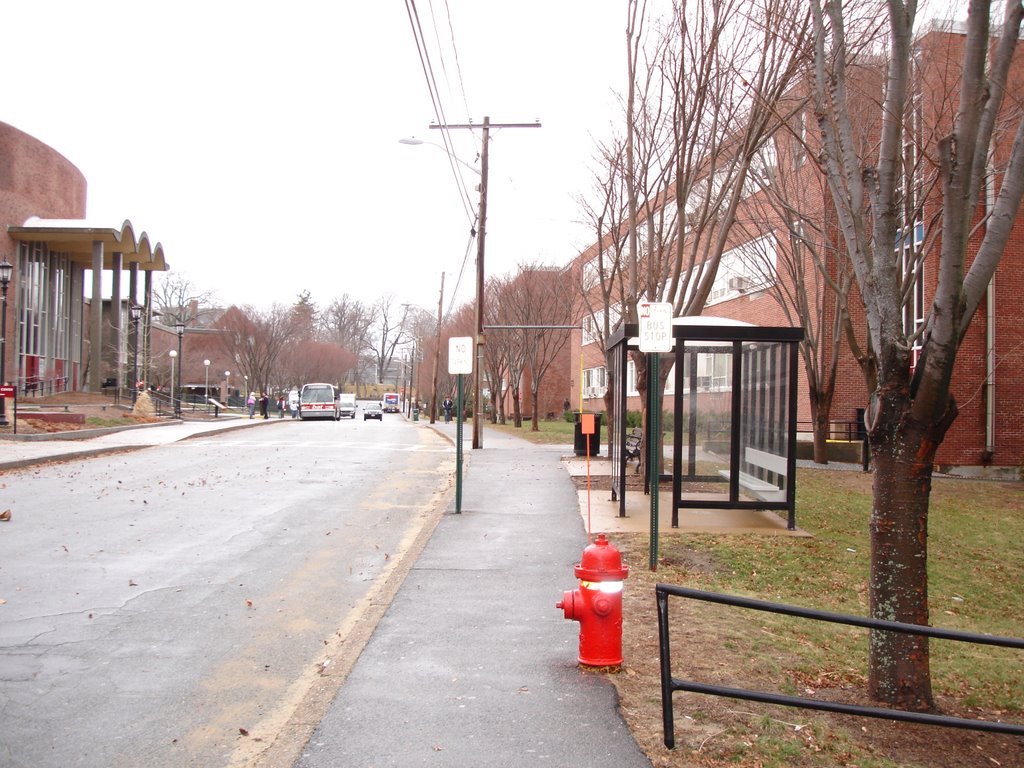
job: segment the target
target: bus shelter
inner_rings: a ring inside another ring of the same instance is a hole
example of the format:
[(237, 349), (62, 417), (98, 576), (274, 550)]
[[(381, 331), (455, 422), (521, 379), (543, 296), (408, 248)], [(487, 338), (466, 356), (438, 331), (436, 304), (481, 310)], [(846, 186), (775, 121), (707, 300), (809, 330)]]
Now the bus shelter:
[[(788, 529), (795, 529), (798, 346), (804, 335), (802, 328), (753, 326), (722, 318), (690, 317), (673, 321), (673, 351), (660, 357), (672, 359), (662, 410), (671, 412), (672, 435), (664, 437), (667, 473), (661, 473), (657, 484), (651, 482), (649, 462), (644, 462), (644, 492), (672, 479), (672, 527), (678, 527), (680, 509), (760, 509), (785, 511)], [(609, 427), (612, 470), (612, 499), (619, 502), (619, 516), (625, 516), (627, 465), (627, 400), (632, 384), (630, 353), (639, 351), (638, 326), (628, 323), (611, 338), (608, 348), (609, 381), (613, 389)], [(649, 412), (643, 427), (644, 445), (649, 441), (651, 420)]]

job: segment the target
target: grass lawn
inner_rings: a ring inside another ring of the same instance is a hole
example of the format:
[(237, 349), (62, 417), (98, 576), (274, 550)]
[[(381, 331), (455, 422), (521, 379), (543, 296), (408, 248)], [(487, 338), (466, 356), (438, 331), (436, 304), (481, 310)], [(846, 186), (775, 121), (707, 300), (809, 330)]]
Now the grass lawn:
[[(640, 746), (657, 766), (913, 766), (1024, 765), (1024, 739), (966, 731), (858, 719), (688, 694), (675, 694), (677, 750), (663, 748), (653, 586), (661, 582), (856, 615), (867, 615), (871, 478), (867, 473), (800, 468), (797, 475), (797, 521), (812, 537), (677, 534), (660, 537), (658, 571), (647, 570), (648, 535), (616, 535), (615, 542), (632, 568), (625, 590), (624, 668), (612, 678), (620, 692), (623, 711)], [(696, 680), (801, 695), (806, 693), (863, 704), (867, 674), (867, 630), (673, 599), (673, 674)], [(933, 626), (1024, 638), (1024, 495), (1021, 483), (938, 478), (934, 482), (929, 515), (929, 596)], [(1024, 651), (931, 640), (932, 687), (943, 713), (1024, 724)], [(538, 443), (573, 443), (573, 423), (541, 422), (541, 431), (497, 427)]]

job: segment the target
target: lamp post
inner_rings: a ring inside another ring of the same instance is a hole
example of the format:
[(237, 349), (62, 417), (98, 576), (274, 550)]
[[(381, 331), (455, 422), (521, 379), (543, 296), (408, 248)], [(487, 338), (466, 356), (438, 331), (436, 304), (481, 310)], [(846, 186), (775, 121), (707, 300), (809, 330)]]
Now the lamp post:
[(209, 414), (210, 397), (209, 399), (209, 373), (210, 359), (204, 359), (205, 374), (204, 391), (204, 398), (206, 401), (206, 410)]
[[(0, 292), (2, 292), (2, 305), (0, 305), (0, 385), (6, 385), (6, 375), (5, 371), (6, 359), (6, 330), (7, 296), (8, 288), (13, 272), (13, 265), (4, 258), (0, 265)], [(6, 397), (0, 397), (0, 426), (7, 426), (6, 407)]]
[(178, 411), (175, 398), (175, 361), (178, 355), (178, 351), (171, 349), (168, 354), (171, 360), (171, 388), (172, 410), (176, 417), (179, 413)]
[[(175, 323), (175, 328), (178, 338), (178, 357), (182, 358), (182, 363), (178, 367), (177, 391), (180, 395), (181, 389), (181, 378), (183, 365), (184, 361), (182, 355), (182, 342), (185, 329), (185, 323), (180, 320)], [(180, 397), (175, 400), (175, 415), (181, 417), (181, 408)]]
[(226, 408), (229, 406), (230, 392), (229, 381), (230, 383), (230, 371), (224, 370), (225, 382), (225, 390), (223, 396), (223, 402)]
[(138, 395), (138, 327), (142, 312), (143, 307), (132, 301), (129, 307), (129, 314), (132, 326), (132, 350), (133, 354), (132, 363), (132, 405), (135, 406)]

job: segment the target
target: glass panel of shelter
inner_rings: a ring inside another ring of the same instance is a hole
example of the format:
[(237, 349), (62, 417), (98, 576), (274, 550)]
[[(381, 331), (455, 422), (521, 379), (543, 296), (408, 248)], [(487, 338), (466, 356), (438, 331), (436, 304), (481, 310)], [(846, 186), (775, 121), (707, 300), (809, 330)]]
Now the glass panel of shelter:
[[(696, 507), (705, 502), (717, 507), (720, 503), (762, 505), (768, 502), (773, 506), (786, 501), (789, 403), (789, 344), (774, 342), (728, 342), (684, 341), (678, 358), (684, 364), (675, 376), (678, 410), (675, 423), (676, 437), (670, 463), (678, 457), (680, 466), (678, 496), (679, 506)], [(734, 480), (733, 466), (739, 468)]]

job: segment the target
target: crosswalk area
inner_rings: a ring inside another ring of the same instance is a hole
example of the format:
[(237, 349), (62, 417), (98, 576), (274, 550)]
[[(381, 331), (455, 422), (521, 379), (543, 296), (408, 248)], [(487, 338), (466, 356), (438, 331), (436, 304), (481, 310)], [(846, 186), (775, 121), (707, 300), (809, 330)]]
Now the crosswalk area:
[[(286, 448), (315, 449), (325, 451), (340, 451), (351, 452), (352, 450), (382, 452), (435, 453), (455, 453), (455, 446), (448, 444), (427, 445), (390, 442), (345, 441), (331, 440), (251, 440), (218, 438), (217, 443), (218, 448), (244, 448), (251, 447), (263, 449)], [(201, 448), (210, 445), (200, 440), (185, 440), (173, 444), (185, 448)]]

